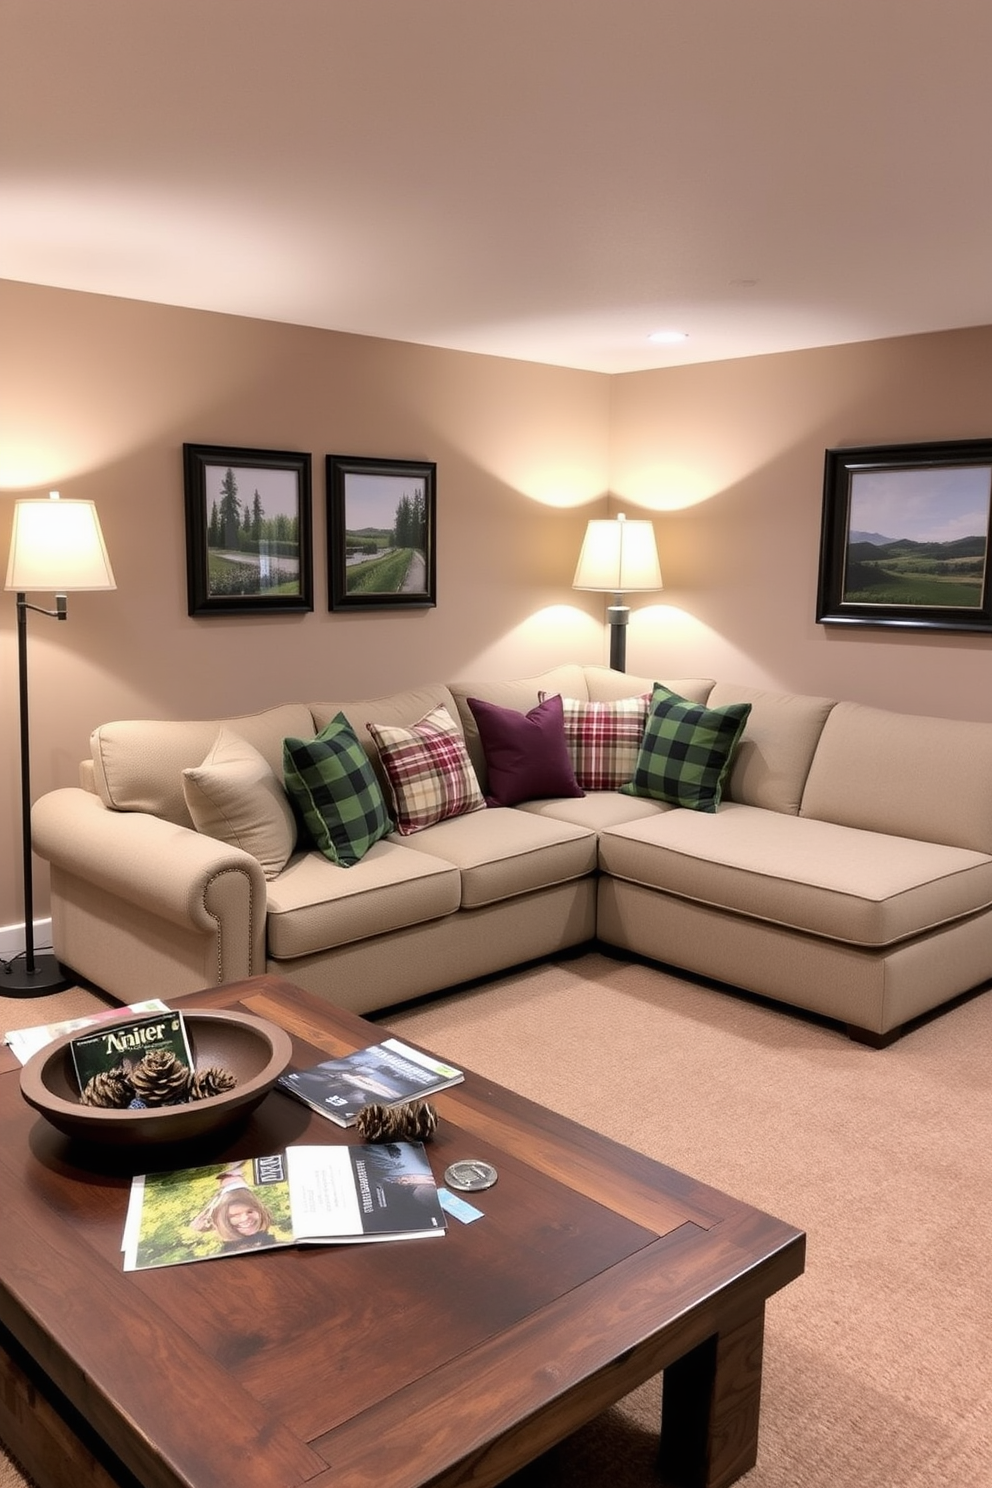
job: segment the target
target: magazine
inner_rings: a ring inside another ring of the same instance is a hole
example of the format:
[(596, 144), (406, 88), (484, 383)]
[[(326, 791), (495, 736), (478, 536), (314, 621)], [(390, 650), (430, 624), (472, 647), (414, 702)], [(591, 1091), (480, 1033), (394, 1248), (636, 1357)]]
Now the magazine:
[(181, 1013), (168, 1011), (163, 1014), (154, 1014), (82, 1033), (71, 1041), (70, 1048), (80, 1089), (84, 1091), (88, 1083), (94, 1076), (107, 1073), (122, 1066), (127, 1074), (150, 1052), (169, 1052), (186, 1071), (192, 1072), (194, 1063)]
[(446, 1221), (429, 1161), (421, 1142), (353, 1146), (298, 1146), (267, 1156), (135, 1177), (132, 1182), (122, 1248), (125, 1271), (167, 1266), (298, 1244), (334, 1244), (419, 1238), (445, 1234)]
[(341, 1126), (352, 1126), (363, 1107), (373, 1104), (391, 1106), (419, 1100), (464, 1080), (463, 1072), (407, 1045), (394, 1037), (382, 1043), (364, 1048), (347, 1056), (326, 1060), (304, 1070), (287, 1072), (279, 1078), (276, 1085)]
[(10, 1031), (5, 1036), (5, 1041), (23, 1066), (39, 1050), (58, 1038), (81, 1029), (148, 1013), (169, 1012), (167, 1005), (159, 999), (150, 999), (125, 1006), (117, 1006), (92, 1014), (66, 1020)]

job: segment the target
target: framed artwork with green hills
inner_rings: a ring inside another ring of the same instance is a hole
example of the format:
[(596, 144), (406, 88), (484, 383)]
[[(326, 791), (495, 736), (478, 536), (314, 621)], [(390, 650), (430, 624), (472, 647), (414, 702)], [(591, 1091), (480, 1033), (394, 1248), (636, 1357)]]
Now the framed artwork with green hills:
[(436, 466), (434, 462), (327, 455), (328, 598), (331, 611), (435, 607), (436, 600), (435, 524), (436, 520)]
[(826, 624), (976, 632), (992, 631), (992, 603), (988, 567), (992, 497), (992, 439), (828, 449), (825, 454), (820, 558), (816, 621)]

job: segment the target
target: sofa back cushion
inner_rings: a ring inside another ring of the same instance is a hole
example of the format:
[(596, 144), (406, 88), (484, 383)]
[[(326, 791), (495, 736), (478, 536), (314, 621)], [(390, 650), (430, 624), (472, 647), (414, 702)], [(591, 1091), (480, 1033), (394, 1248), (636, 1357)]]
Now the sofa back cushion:
[(287, 734), (304, 735), (313, 732), (311, 712), (306, 705), (288, 703), (255, 714), (223, 719), (186, 721), (136, 720), (108, 722), (92, 732), (90, 740), (95, 788), (108, 809), (145, 812), (191, 829), (194, 825), (183, 794), (183, 770), (200, 766), (224, 725), (256, 748), (280, 780), (282, 776), (282, 740)]
[(897, 713), (848, 702), (837, 702), (827, 718), (809, 772), (800, 812), (801, 816), (989, 853), (992, 848), (992, 724), (949, 720)]
[(741, 685), (716, 682), (707, 701), (712, 708), (739, 702), (751, 703), (746, 729), (737, 747), (724, 793), (725, 799), (794, 815), (798, 814), (811, 764), (824, 724), (834, 704), (827, 698), (765, 691)]
[(693, 703), (706, 704), (715, 682), (709, 678), (672, 678), (662, 675), (643, 677), (619, 671), (604, 666), (584, 665), (582, 670), (589, 700), (595, 702), (610, 702), (644, 693), (650, 694), (659, 682), (670, 691)]

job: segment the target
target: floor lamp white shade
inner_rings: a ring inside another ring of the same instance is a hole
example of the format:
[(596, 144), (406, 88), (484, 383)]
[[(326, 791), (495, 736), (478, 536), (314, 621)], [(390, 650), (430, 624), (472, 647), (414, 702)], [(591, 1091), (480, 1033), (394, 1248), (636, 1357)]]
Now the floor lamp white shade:
[[(33, 889), (30, 820), (30, 737), (28, 714), (27, 611), (34, 611), (61, 620), (67, 619), (66, 593), (117, 588), (93, 501), (60, 499), (58, 492), (51, 492), (48, 499), (26, 499), (15, 502), (5, 589), (16, 591), (19, 678), (23, 881), (25, 925), (25, 950), (23, 967), (11, 962), (2, 965), (0, 992), (11, 995), (44, 995), (68, 984), (54, 955), (34, 955)], [(55, 592), (57, 609), (51, 611), (27, 602), (27, 592)]]
[(114, 589), (116, 585), (94, 502), (86, 500), (62, 500), (56, 491), (47, 499), (18, 500), (15, 504), (5, 589), (23, 592), (58, 592)]
[(611, 631), (610, 665), (618, 670), (625, 670), (626, 629), (630, 609), (621, 602), (625, 593), (659, 591), (663, 586), (653, 523), (648, 520), (629, 520), (621, 513), (614, 519), (592, 519), (588, 523), (573, 581), (573, 588), (615, 594), (615, 602), (608, 609)]

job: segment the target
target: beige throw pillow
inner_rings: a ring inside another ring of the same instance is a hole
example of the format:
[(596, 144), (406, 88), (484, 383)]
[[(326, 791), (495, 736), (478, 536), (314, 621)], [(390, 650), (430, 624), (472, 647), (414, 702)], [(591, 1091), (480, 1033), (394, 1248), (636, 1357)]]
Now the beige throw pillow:
[(295, 848), (297, 831), (295, 818), (285, 791), (261, 753), (234, 732), (223, 726), (201, 766), (182, 771), (184, 799), (197, 831), (251, 854), (260, 864), (267, 880), (278, 876)]

